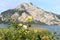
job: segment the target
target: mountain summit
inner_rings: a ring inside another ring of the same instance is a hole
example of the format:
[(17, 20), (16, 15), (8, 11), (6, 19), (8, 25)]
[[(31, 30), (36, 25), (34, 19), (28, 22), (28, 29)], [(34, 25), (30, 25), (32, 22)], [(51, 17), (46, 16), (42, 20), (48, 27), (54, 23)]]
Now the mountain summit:
[(29, 15), (33, 17), (33, 22), (36, 23), (43, 23), (49, 25), (60, 25), (60, 19), (55, 15), (51, 12), (48, 12), (38, 7), (37, 7), (31, 3), (21, 3), (21, 4), (16, 7), (17, 8), (11, 9), (10, 9), (1, 13), (2, 16), (3, 14), (3, 18), (8, 18), (6, 17), (13, 18), (14, 18), (18, 20), (18, 21), (22, 21), (23, 22), (28, 15), (29, 17)]

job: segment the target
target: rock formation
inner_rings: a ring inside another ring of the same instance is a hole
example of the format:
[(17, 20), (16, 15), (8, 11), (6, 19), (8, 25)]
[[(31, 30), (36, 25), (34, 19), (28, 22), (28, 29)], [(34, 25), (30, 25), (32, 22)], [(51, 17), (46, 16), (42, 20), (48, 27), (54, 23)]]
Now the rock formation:
[(9, 17), (10, 18), (14, 18), (18, 20), (19, 21), (20, 21), (24, 22), (25, 18), (30, 15), (31, 16), (33, 17), (33, 21), (34, 23), (38, 23), (39, 22), (44, 23), (48, 25), (60, 25), (60, 19), (55, 15), (53, 14), (55, 13), (49, 12), (48, 12), (38, 7), (37, 7), (31, 3), (21, 3), (21, 4), (16, 7), (17, 8), (11, 9), (10, 9), (1, 13), (1, 16), (2, 14), (4, 18)]

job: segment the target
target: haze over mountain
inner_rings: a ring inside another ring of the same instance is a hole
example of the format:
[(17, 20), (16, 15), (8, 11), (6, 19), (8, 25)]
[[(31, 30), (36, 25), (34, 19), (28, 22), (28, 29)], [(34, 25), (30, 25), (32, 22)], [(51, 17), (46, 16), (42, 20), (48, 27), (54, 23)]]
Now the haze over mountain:
[(58, 16), (55, 14), (51, 12), (48, 12), (36, 6), (31, 3), (21, 3), (21, 4), (16, 7), (17, 8), (11, 9), (10, 9), (1, 13), (1, 14), (3, 17), (3, 18), (7, 19), (8, 18), (12, 18), (13, 19), (14, 18), (21, 22), (21, 21), (24, 22), (24, 20), (25, 20), (28, 15), (29, 17), (29, 15), (33, 17), (33, 22), (36, 23), (41, 23), (49, 25), (60, 25), (60, 16)]

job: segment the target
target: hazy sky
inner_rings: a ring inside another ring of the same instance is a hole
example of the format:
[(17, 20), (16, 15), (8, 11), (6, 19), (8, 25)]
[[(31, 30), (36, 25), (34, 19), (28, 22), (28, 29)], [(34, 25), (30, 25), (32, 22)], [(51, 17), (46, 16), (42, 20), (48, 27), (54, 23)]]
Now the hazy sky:
[(60, 0), (0, 0), (0, 13), (6, 10), (14, 8), (18, 5), (23, 2), (28, 2), (26, 3), (31, 2), (35, 5), (47, 11), (57, 13), (55, 14), (60, 14)]

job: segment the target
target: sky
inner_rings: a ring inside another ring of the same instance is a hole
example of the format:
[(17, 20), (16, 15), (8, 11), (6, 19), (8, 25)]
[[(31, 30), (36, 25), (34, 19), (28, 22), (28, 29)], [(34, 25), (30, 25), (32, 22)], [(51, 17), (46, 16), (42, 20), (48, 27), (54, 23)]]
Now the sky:
[(60, 16), (60, 0), (0, 0), (0, 13), (9, 9), (13, 9), (14, 8), (20, 4), (24, 2), (28, 3), (31, 2), (38, 7), (44, 9), (45, 11), (52, 12), (56, 14), (59, 14)]

